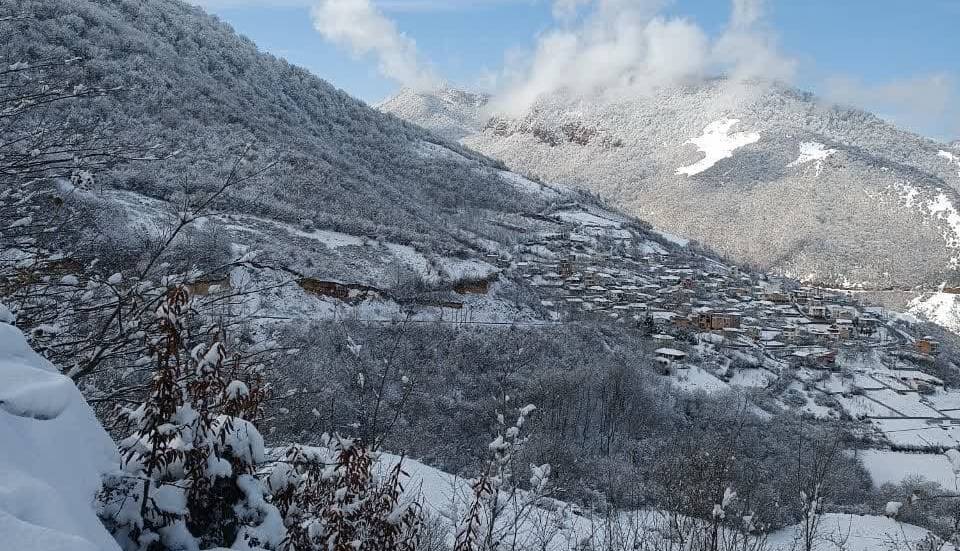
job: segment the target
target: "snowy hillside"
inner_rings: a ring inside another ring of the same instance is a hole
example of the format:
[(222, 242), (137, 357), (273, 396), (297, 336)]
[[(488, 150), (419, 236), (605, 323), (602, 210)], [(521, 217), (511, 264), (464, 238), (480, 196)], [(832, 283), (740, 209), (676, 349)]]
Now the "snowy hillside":
[[(206, 12), (179, 0), (114, 1), (110, 0), (73, 0), (66, 2), (22, 0), (0, 6), (0, 34), (19, 38), (0, 42), (0, 58), (7, 60), (58, 59), (95, 60), (83, 69), (87, 88), (124, 89), (122, 94), (103, 94), (70, 104), (71, 121), (95, 120), (109, 128), (114, 143), (129, 145), (128, 157), (165, 160), (97, 168), (95, 189), (127, 191), (175, 208), (185, 195), (193, 200), (217, 190), (242, 152), (246, 171), (258, 175), (230, 188), (216, 204), (217, 209), (249, 214), (296, 225), (307, 222), (314, 227), (451, 251), (461, 249), (462, 230), (471, 228), (454, 214), (482, 220), (486, 211), (515, 213), (523, 203), (541, 206), (545, 201), (524, 195), (498, 175), (497, 163), (372, 108), (305, 70), (257, 50), (255, 45)], [(123, 217), (100, 216), (98, 233), (110, 250), (134, 254), (140, 247)]]
[[(588, 545), (602, 546), (616, 540), (619, 549), (635, 548), (674, 549), (677, 541), (669, 539), (671, 514), (655, 509), (623, 512), (613, 519), (584, 512), (579, 508), (558, 500), (543, 499), (540, 506), (526, 513), (519, 525), (517, 543), (520, 549), (540, 549), (548, 551), (561, 551)], [(814, 551), (868, 551), (884, 549), (911, 549), (932, 537), (928, 530), (882, 516), (838, 514), (826, 514), (820, 519), (813, 546)], [(403, 466), (409, 477), (406, 487), (409, 494), (422, 499), (428, 511), (448, 523), (469, 506), (472, 495), (470, 480), (460, 478), (410, 459), (403, 459)], [(798, 548), (803, 535), (802, 525), (786, 527), (770, 535), (765, 548), (769, 551), (790, 551)], [(385, 453), (381, 458), (379, 468), (383, 473), (396, 465), (400, 457)], [(453, 524), (444, 524), (449, 535), (456, 529)], [(952, 551), (954, 546), (945, 544), (941, 551)], [(632, 527), (641, 529), (632, 532)]]
[[(955, 216), (960, 178), (956, 156), (949, 147), (907, 132), (862, 111), (824, 104), (814, 97), (780, 85), (713, 80), (626, 99), (594, 100), (556, 95), (540, 99), (525, 115), (513, 118), (485, 112), (474, 124), (482, 130), (462, 138), (461, 143), (501, 160), (518, 172), (596, 191), (617, 206), (668, 231), (695, 240), (737, 260), (818, 283), (847, 288), (910, 288), (921, 285), (929, 289), (953, 280), (960, 251), (960, 227)], [(407, 110), (404, 92), (381, 108), (437, 131), (436, 120), (472, 115), (472, 111), (422, 118), (419, 110)]]
[(908, 305), (910, 313), (939, 325), (960, 334), (960, 296), (955, 293), (947, 293), (940, 290), (924, 294), (912, 300)]
[(94, 496), (100, 487), (100, 476), (113, 468), (119, 460), (116, 448), (73, 383), (30, 349), (21, 333), (0, 317), (0, 548), (13, 550), (76, 551), (104, 551), (119, 548), (94, 513)]

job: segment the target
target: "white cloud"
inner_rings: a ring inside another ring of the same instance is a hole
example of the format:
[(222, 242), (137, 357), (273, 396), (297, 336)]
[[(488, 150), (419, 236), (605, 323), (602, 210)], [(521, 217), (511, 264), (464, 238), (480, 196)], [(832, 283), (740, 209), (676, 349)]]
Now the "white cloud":
[(878, 113), (883, 113), (885, 118), (916, 131), (923, 131), (935, 137), (952, 137), (960, 133), (960, 89), (956, 75), (944, 72), (913, 76), (878, 84), (868, 84), (859, 79), (845, 76), (835, 76), (826, 80), (824, 88), (825, 97), (835, 102), (864, 107)]
[(529, 108), (539, 97), (563, 90), (576, 95), (609, 95), (647, 93), (658, 87), (700, 77), (709, 72), (724, 72), (736, 79), (764, 78), (790, 80), (796, 64), (779, 53), (774, 34), (763, 26), (764, 5), (762, 0), (733, 0), (731, 20), (722, 35), (712, 42), (698, 25), (684, 18), (667, 18), (659, 14), (665, 3), (660, 0), (553, 0), (555, 27), (540, 36), (533, 52), (519, 63), (509, 63), (500, 82), (505, 83), (494, 103), (494, 109), (516, 115)]
[(419, 58), (415, 42), (398, 30), (393, 22), (385, 17), (369, 0), (319, 0), (311, 11), (314, 28), (325, 38), (334, 43), (348, 48), (357, 56), (373, 55), (377, 60), (379, 72), (384, 76), (405, 86), (416, 89), (431, 89), (440, 85), (441, 81), (432, 70), (423, 64)]
[(764, 24), (765, 8), (765, 0), (732, 0), (732, 12), (727, 28), (717, 41), (713, 49), (713, 62), (725, 69), (732, 78), (741, 80), (746, 79), (759, 78), (788, 81), (792, 79), (796, 69), (796, 62), (780, 53), (777, 43), (776, 34)]

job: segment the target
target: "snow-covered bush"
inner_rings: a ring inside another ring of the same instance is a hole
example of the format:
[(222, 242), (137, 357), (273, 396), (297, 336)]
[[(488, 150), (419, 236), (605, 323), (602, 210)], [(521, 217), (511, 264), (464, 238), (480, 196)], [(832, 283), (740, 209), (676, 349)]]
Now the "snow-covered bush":
[(374, 454), (358, 441), (338, 436), (323, 435), (320, 446), (312, 447), (293, 445), (287, 448), (280, 459), (267, 471), (266, 480), (272, 499), (282, 513), (287, 532), (282, 548), (291, 551), (376, 551), (381, 550), (414, 551), (420, 549), (423, 518), (420, 503), (404, 493), (402, 482), (406, 476), (399, 461), (381, 480), (374, 473)]
[[(454, 551), (491, 551), (516, 548), (519, 528), (531, 514), (548, 489), (551, 465), (529, 465), (528, 489), (521, 490), (522, 481), (518, 478), (517, 459), (528, 439), (520, 433), (528, 417), (536, 408), (532, 404), (519, 408), (516, 420), (512, 425), (507, 425), (503, 411), (497, 414), (497, 436), (488, 445), (490, 456), (481, 474), (471, 485), (473, 495), (469, 505), (456, 531)], [(505, 396), (504, 405), (509, 403), (509, 396)]]
[(238, 549), (255, 548), (277, 549), (285, 534), (278, 509), (265, 501), (265, 492), (255, 473), (266, 457), (263, 439), (253, 423), (267, 392), (257, 372), (242, 365), (238, 356), (229, 356), (220, 339), (210, 344), (191, 344), (184, 329), (191, 297), (184, 287), (172, 288), (155, 311), (156, 323), (145, 341), (154, 370), (148, 397), (139, 407), (123, 412), (133, 426), (133, 432), (119, 443), (123, 459), (121, 468), (107, 477), (100, 497), (102, 518), (124, 549), (186, 549), (227, 546)]
[(120, 469), (107, 476), (100, 497), (100, 515), (124, 550), (233, 548), (296, 551), (373, 551), (378, 550), (417, 551), (422, 520), (419, 503), (403, 494), (404, 473), (399, 463), (382, 481), (375, 476), (370, 448), (352, 439), (323, 436), (321, 447), (289, 446), (282, 458), (268, 462), (263, 439), (255, 425), (267, 392), (258, 370), (245, 366), (238, 355), (230, 355), (217, 337), (211, 344), (194, 344), (186, 330), (190, 297), (185, 287), (173, 287), (155, 311), (156, 322), (145, 338), (153, 370), (149, 395), (141, 406), (123, 412), (134, 430), (119, 443), (123, 459)]

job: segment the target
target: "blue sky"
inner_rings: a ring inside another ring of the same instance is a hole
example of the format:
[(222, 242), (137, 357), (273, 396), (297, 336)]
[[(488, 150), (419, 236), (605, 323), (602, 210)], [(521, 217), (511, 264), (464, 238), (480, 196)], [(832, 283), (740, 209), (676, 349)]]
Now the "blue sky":
[[(960, 139), (960, 95), (957, 91), (960, 74), (960, 0), (742, 0), (764, 7), (764, 17), (757, 27), (775, 41), (778, 54), (796, 64), (790, 79), (797, 86), (843, 102), (861, 106), (924, 134), (943, 139)], [(373, 0), (373, 8), (414, 46), (416, 59), (431, 73), (464, 88), (484, 87), (490, 76), (502, 72), (505, 62), (535, 50), (541, 36), (557, 28), (569, 27), (569, 21), (559, 23), (549, 0)], [(263, 49), (302, 66), (369, 103), (381, 100), (399, 88), (401, 79), (384, 77), (376, 52), (359, 55), (343, 40), (332, 40), (329, 27), (325, 38), (315, 27), (310, 8), (324, 2), (349, 3), (354, 0), (194, 0), (256, 42)], [(687, 19), (714, 41), (724, 33), (731, 16), (731, 4), (726, 0), (676, 0), (664, 2), (658, 13), (662, 17)], [(352, 22), (346, 19), (333, 24), (351, 28)], [(650, 4), (652, 0), (636, 0), (636, 4)], [(633, 0), (606, 0), (629, 4)], [(591, 0), (575, 0), (588, 5)]]

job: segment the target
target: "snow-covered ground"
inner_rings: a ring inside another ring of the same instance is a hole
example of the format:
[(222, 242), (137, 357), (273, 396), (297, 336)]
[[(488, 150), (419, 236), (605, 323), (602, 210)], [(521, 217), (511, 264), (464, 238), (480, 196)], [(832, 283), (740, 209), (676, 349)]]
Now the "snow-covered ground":
[[(919, 549), (918, 543), (930, 534), (926, 529), (899, 522), (893, 519), (881, 516), (838, 514), (824, 514), (820, 522), (820, 527), (814, 546), (814, 551), (876, 551), (910, 549)], [(801, 549), (796, 546), (800, 532), (799, 527), (793, 527), (772, 534), (768, 541), (773, 550)], [(942, 547), (934, 547), (942, 551), (951, 551), (955, 549), (952, 545), (947, 544)]]
[(925, 296), (918, 297), (909, 303), (908, 312), (913, 315), (928, 320), (952, 331), (960, 333), (960, 295), (937, 291)]
[(958, 169), (958, 176), (960, 176), (960, 156), (950, 152), (942, 150), (938, 151), (938, 157), (956, 165)]
[(722, 118), (707, 125), (701, 136), (688, 140), (685, 144), (695, 145), (704, 155), (703, 159), (690, 166), (678, 168), (675, 173), (691, 176), (704, 172), (721, 160), (731, 157), (736, 149), (759, 141), (761, 134), (754, 132), (738, 132), (731, 134), (731, 129), (740, 121), (736, 119)]
[(921, 477), (929, 481), (938, 483), (946, 490), (957, 490), (957, 480), (949, 460), (944, 454), (933, 454), (900, 452), (885, 450), (862, 450), (857, 453), (877, 486), (887, 483), (898, 483), (909, 478)]
[(667, 241), (681, 247), (686, 247), (690, 241), (686, 239), (665, 231), (655, 229), (653, 232), (661, 237)]
[(539, 195), (548, 198), (556, 198), (560, 196), (559, 188), (543, 185), (513, 172), (507, 171), (499, 171), (499, 176), (522, 192), (534, 195)]
[[(609, 525), (603, 517), (595, 516), (557, 500), (543, 499), (520, 522), (518, 533), (519, 548), (543, 549), (548, 551), (578, 548), (577, 544), (592, 541), (601, 545), (611, 527), (640, 527), (645, 536), (653, 539), (646, 543), (655, 545), (667, 513), (657, 510), (624, 511)], [(820, 551), (874, 551), (910, 548), (929, 534), (927, 530), (884, 517), (865, 515), (825, 514), (821, 520), (814, 549)], [(439, 470), (410, 459), (404, 459), (404, 470), (411, 476), (405, 485), (408, 494), (421, 496), (427, 510), (431, 515), (441, 519), (448, 531), (452, 531), (458, 519), (468, 506), (471, 494), (470, 481)], [(785, 551), (796, 549), (794, 545), (800, 532), (798, 525), (772, 533), (768, 540), (770, 551)], [(400, 457), (384, 453), (380, 459), (382, 472), (395, 465)], [(942, 551), (951, 551), (953, 547), (947, 546)], [(834, 542), (844, 541), (843, 547)]]
[(71, 381), (59, 374), (54, 367), (31, 350), (18, 330), (0, 320), (0, 549), (56, 551), (100, 551), (120, 549), (94, 513), (93, 500), (100, 485), (100, 477), (119, 461), (115, 445), (96, 419), (93, 412)]
[[(940, 221), (944, 226), (942, 234), (946, 247), (952, 250), (960, 249), (960, 213), (950, 196), (956, 193), (945, 188), (935, 188), (936, 195), (924, 195), (919, 188), (909, 184), (900, 183), (890, 187), (895, 192), (905, 207), (918, 210), (925, 219), (930, 218)], [(951, 259), (951, 263), (955, 268), (960, 262), (960, 255), (954, 255)]]
[(818, 176), (822, 173), (823, 161), (836, 152), (836, 149), (827, 148), (824, 144), (817, 142), (801, 142), (799, 146), (799, 155), (796, 160), (787, 165), (789, 167), (796, 167), (812, 161), (816, 162), (816, 175)]
[(960, 447), (960, 426), (955, 426), (949, 423), (933, 422), (923, 419), (897, 418), (899, 419), (877, 419), (872, 421), (883, 433), (886, 438), (894, 445), (904, 448), (943, 448)]

